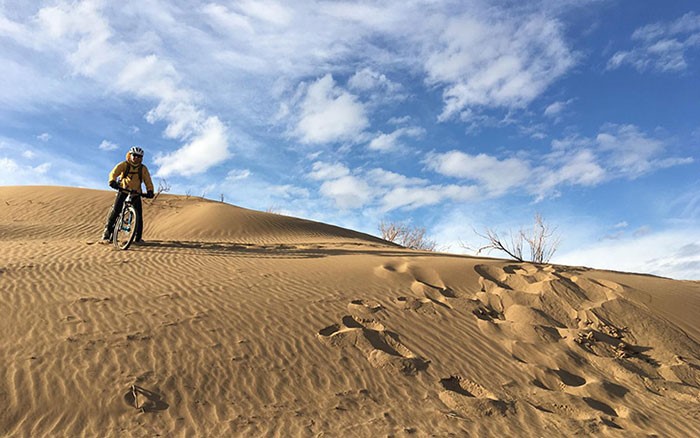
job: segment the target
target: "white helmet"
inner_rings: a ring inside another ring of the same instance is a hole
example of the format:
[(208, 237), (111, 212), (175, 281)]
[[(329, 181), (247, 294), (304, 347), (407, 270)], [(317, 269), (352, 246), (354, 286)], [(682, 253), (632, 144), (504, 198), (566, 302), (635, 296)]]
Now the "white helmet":
[(135, 155), (142, 156), (144, 155), (144, 152), (142, 148), (137, 146), (132, 146), (134, 147), (131, 147), (128, 153)]

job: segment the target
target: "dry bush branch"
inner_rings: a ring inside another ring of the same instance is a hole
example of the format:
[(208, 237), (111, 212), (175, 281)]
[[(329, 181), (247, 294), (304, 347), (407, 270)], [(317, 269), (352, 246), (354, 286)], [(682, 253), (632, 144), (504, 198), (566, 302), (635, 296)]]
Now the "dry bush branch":
[(510, 232), (510, 242), (505, 241), (499, 236), (497, 232), (491, 229), (487, 229), (484, 234), (476, 232), (478, 236), (486, 240), (487, 244), (477, 249), (476, 254), (478, 255), (485, 251), (490, 251), (495, 250), (503, 252), (513, 259), (519, 261), (524, 261), (523, 256), (523, 245), (522, 234), (514, 235)]
[(426, 229), (423, 227), (410, 226), (393, 222), (389, 223), (382, 221), (379, 227), (380, 232), (383, 239), (400, 245), (406, 248), (427, 251), (436, 251), (437, 243), (426, 236)]
[(167, 180), (163, 179), (159, 179), (158, 186), (158, 188), (154, 196), (151, 200), (151, 203), (155, 202), (155, 201), (161, 193), (166, 193), (170, 191), (171, 190), (171, 186), (167, 183)]
[(530, 253), (529, 261), (536, 263), (548, 263), (556, 252), (560, 243), (560, 236), (556, 233), (556, 229), (545, 223), (541, 215), (538, 212), (535, 216), (535, 222), (531, 230), (527, 231), (521, 228), (519, 232), (515, 234), (510, 232), (507, 240), (503, 239), (497, 232), (488, 227), (484, 233), (474, 232), (480, 237), (486, 240), (486, 244), (476, 250), (476, 254), (478, 255), (485, 251), (497, 250), (506, 253), (510, 258), (521, 262), (525, 261), (524, 250), (526, 245)]
[(558, 248), (560, 241), (560, 236), (556, 233), (556, 229), (545, 223), (541, 215), (538, 212), (535, 216), (535, 223), (530, 234), (525, 235), (521, 229), (521, 234), (530, 247), (531, 257), (531, 261), (538, 263), (548, 263)]

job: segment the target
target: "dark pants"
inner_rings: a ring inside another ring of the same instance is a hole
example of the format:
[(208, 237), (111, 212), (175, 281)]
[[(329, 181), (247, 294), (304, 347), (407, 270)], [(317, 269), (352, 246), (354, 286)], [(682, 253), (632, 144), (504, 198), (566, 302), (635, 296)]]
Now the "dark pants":
[[(114, 229), (117, 217), (121, 212), (124, 202), (128, 195), (127, 193), (119, 192), (116, 196), (114, 204), (108, 216), (103, 235), (103, 239), (111, 239)], [(142, 239), (143, 220), (142, 215), (142, 204), (140, 196), (132, 196), (132, 203), (137, 213), (137, 222), (135, 230), (135, 240), (138, 241)]]

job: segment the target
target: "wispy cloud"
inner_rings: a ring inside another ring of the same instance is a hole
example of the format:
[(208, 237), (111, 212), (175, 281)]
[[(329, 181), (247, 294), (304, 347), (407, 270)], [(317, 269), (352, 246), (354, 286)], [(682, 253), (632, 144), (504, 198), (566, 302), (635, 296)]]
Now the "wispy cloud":
[(226, 181), (238, 181), (248, 179), (251, 175), (251, 171), (247, 169), (235, 169), (230, 171), (229, 171), (226, 176)]
[(660, 169), (695, 162), (692, 157), (668, 157), (669, 141), (646, 134), (634, 125), (605, 124), (595, 138), (589, 138), (574, 136), (552, 141), (552, 150), (548, 153), (526, 159), (516, 154), (510, 157), (500, 158), (483, 153), (474, 155), (455, 150), (444, 153), (429, 153), (425, 160), (427, 168), (445, 176), (478, 183), (486, 196), (502, 196), (514, 190), (524, 191), (541, 200), (546, 197), (558, 195), (560, 187), (577, 186), (591, 187), (618, 178), (633, 179)]
[(676, 72), (688, 70), (687, 54), (691, 51), (700, 49), (700, 15), (693, 12), (689, 12), (676, 20), (671, 22), (659, 22), (636, 29), (631, 37), (635, 45), (629, 50), (617, 51), (608, 61), (607, 68), (613, 70), (628, 64), (640, 72), (650, 70), (660, 72)]
[(446, 153), (436, 154), (429, 154), (426, 160), (426, 164), (428, 168), (443, 175), (466, 180), (478, 182), (488, 193), (496, 195), (504, 193), (510, 189), (523, 184), (528, 180), (532, 171), (529, 162), (519, 158), (508, 158), (501, 160), (495, 157), (485, 154), (472, 155), (454, 150)]
[(380, 168), (374, 168), (367, 170), (360, 168), (352, 170), (343, 164), (337, 163), (315, 162), (308, 174), (309, 178), (313, 180), (321, 181), (319, 192), (321, 196), (334, 202), (337, 207), (344, 209), (352, 209), (365, 208), (382, 212), (388, 212), (398, 209), (411, 210), (439, 203), (448, 200), (460, 202), (477, 199), (483, 196), (476, 186), (462, 185), (440, 185), (432, 184), (426, 179), (409, 177)]
[(81, 187), (97, 187), (99, 183), (87, 175), (83, 174), (81, 166), (70, 155), (46, 151), (45, 145), (33, 146), (0, 136), (0, 168), (5, 169), (0, 175), (0, 185), (71, 185)]
[(619, 175), (627, 177), (634, 178), (658, 169), (670, 167), (677, 165), (688, 164), (695, 160), (691, 157), (669, 157), (665, 155), (669, 146), (665, 140), (651, 136), (641, 131), (637, 126), (609, 124), (604, 126), (596, 138), (599, 151), (608, 159), (610, 169)]
[(103, 140), (98, 147), (100, 150), (107, 151), (112, 151), (118, 149), (118, 145), (112, 142), (107, 140)]
[(556, 101), (552, 103), (546, 107), (543, 114), (547, 117), (557, 120), (559, 119), (566, 109), (573, 101), (573, 98), (565, 101)]
[(557, 255), (556, 262), (566, 264), (625, 271), (650, 273), (680, 279), (700, 279), (700, 230), (694, 229), (653, 231), (647, 228), (641, 232), (636, 232), (629, 236), (620, 236), (613, 240), (603, 240)]
[(350, 174), (350, 170), (345, 165), (338, 163), (329, 163), (318, 161), (313, 163), (311, 171), (308, 176), (315, 180), (330, 180), (346, 176)]
[[(164, 133), (166, 137), (186, 142), (184, 146), (171, 153), (162, 155), (155, 161), (161, 166), (157, 173), (165, 177), (175, 171), (183, 171), (185, 175), (199, 173), (228, 158), (228, 141), (225, 127), (216, 116), (207, 116), (205, 111), (197, 105), (194, 93), (183, 84), (176, 67), (163, 57), (149, 53), (150, 45), (132, 41), (124, 42), (129, 37), (114, 30), (110, 23), (109, 11), (102, 2), (94, 1), (68, 2), (60, 1), (51, 6), (41, 8), (26, 25), (9, 21), (3, 17), (5, 34), (13, 37), (15, 41), (38, 52), (62, 56), (74, 75), (81, 76), (105, 85), (111, 92), (121, 93), (156, 102), (156, 107), (145, 116), (150, 123), (162, 121), (167, 123)], [(210, 146), (212, 139), (217, 144)]]
[(360, 208), (366, 205), (372, 199), (373, 195), (372, 189), (364, 180), (351, 175), (347, 175), (342, 177), (324, 182), (320, 188), (320, 193), (327, 198), (333, 199), (338, 207), (342, 209), (347, 209)]
[[(299, 83), (306, 83), (308, 104), (294, 107), (295, 132), (302, 143), (335, 142), (368, 125), (368, 105), (380, 106), (408, 98), (411, 93), (403, 83), (407, 75), (426, 83), (430, 89), (443, 89), (444, 102), (442, 120), (472, 108), (520, 108), (529, 103), (569, 70), (575, 61), (558, 20), (529, 9), (508, 10), (475, 2), (466, 3), (418, 1), (413, 2), (391, 1), (372, 4), (302, 0), (292, 3), (273, 1), (209, 2), (196, 9), (158, 0), (145, 5), (128, 1), (119, 8), (111, 8), (101, 1), (72, 1), (58, 1), (17, 22), (1, 15), (0, 34), (29, 51), (45, 55), (44, 61), (63, 58), (75, 77), (89, 78), (114, 93), (135, 96), (155, 105), (146, 118), (150, 123), (165, 122), (164, 134), (186, 148), (207, 127), (220, 128), (209, 118), (216, 117), (227, 127), (240, 117), (251, 118), (268, 125), (277, 107), (297, 91)], [(347, 114), (353, 122), (336, 130), (319, 127), (318, 109), (326, 107), (332, 115)], [(38, 88), (49, 90), (58, 84), (49, 74), (45, 80), (37, 76)], [(346, 88), (328, 84), (333, 78), (348, 78)], [(164, 163), (162, 173), (181, 165)], [(26, 72), (17, 70), (12, 81), (19, 81)], [(23, 64), (14, 62), (15, 68), (27, 70)], [(201, 163), (195, 167), (203, 170), (208, 166)], [(165, 154), (174, 159), (182, 154)]]
[(489, 107), (522, 108), (539, 96), (548, 86), (572, 67), (576, 58), (564, 41), (560, 23), (541, 15), (530, 15), (514, 18), (503, 15), (484, 15), (469, 13), (447, 19), (444, 31), (428, 57), (425, 66), (430, 83), (445, 85), (444, 95), (445, 107), (439, 119), (446, 120), (470, 108)]
[(381, 133), (372, 139), (368, 145), (368, 149), (383, 152), (388, 152), (400, 149), (402, 149), (401, 137), (415, 138), (419, 138), (425, 134), (425, 129), (418, 127), (401, 127), (387, 134)]

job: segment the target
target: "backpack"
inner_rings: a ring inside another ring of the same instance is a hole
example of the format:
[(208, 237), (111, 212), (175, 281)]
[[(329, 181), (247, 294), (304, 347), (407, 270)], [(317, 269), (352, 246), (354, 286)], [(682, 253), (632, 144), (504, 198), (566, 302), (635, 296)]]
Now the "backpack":
[[(122, 162), (126, 165), (125, 169), (120, 176), (122, 180), (126, 178), (130, 173), (129, 170), (130, 170), (132, 166), (127, 161)], [(143, 177), (142, 179), (143, 171), (143, 164), (139, 164), (138, 166), (139, 186), (143, 183)]]

